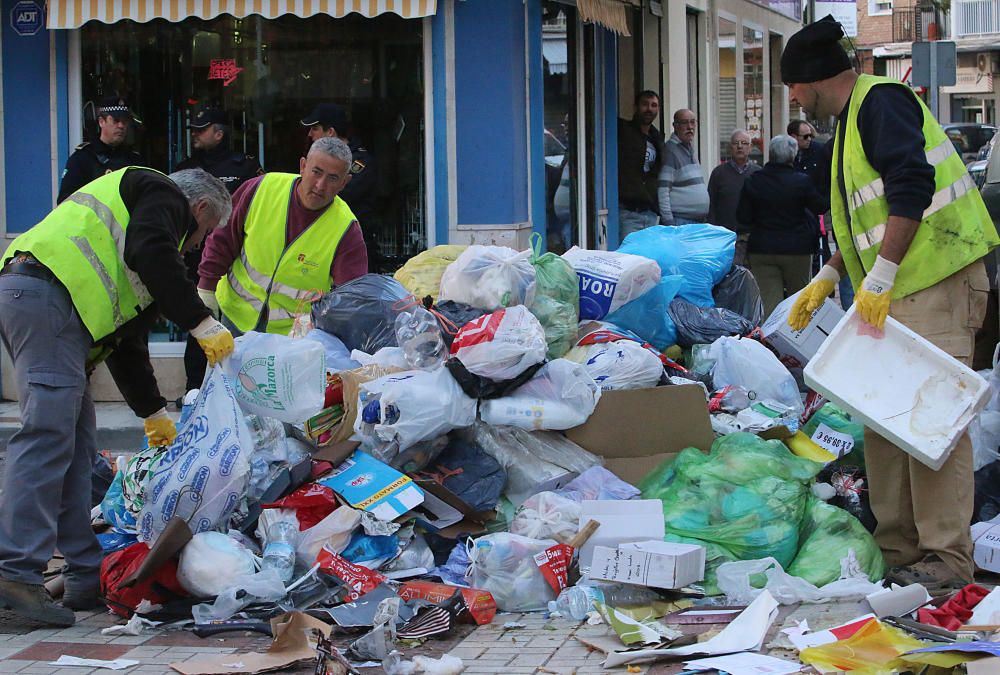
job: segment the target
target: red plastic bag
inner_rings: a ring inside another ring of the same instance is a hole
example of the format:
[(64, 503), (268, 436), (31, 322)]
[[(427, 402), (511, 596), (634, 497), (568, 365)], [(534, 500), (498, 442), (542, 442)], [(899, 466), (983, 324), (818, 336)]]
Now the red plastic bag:
[(188, 595), (177, 580), (177, 561), (172, 559), (163, 564), (153, 576), (130, 587), (123, 588), (120, 583), (136, 571), (148, 555), (150, 548), (144, 543), (140, 542), (105, 556), (101, 566), (101, 592), (109, 609), (120, 616), (130, 618), (139, 604), (144, 599), (154, 604), (161, 604)]
[(300, 531), (310, 528), (334, 511), (338, 505), (334, 491), (328, 487), (315, 483), (306, 483), (285, 497), (275, 502), (263, 505), (263, 508), (287, 508), (295, 511), (299, 524)]

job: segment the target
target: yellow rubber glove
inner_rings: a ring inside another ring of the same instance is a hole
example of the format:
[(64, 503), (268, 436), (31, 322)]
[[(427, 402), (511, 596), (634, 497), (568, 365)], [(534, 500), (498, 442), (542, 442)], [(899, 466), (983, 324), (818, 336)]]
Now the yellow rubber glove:
[(196, 327), (190, 331), (191, 336), (196, 339), (206, 356), (209, 366), (214, 366), (229, 356), (235, 348), (233, 335), (220, 322), (211, 317), (207, 317)]
[(813, 314), (831, 294), (840, 280), (840, 273), (830, 265), (825, 265), (806, 287), (799, 293), (790, 311), (788, 318), (788, 324), (796, 331), (801, 330), (807, 326)]
[(889, 311), (894, 281), (899, 266), (879, 256), (864, 279), (856, 295), (855, 300), (856, 311), (864, 321), (878, 329), (882, 329)]
[(144, 430), (150, 447), (159, 446), (168, 446), (172, 444), (177, 435), (176, 427), (173, 421), (169, 416), (165, 408), (161, 409), (144, 419)]

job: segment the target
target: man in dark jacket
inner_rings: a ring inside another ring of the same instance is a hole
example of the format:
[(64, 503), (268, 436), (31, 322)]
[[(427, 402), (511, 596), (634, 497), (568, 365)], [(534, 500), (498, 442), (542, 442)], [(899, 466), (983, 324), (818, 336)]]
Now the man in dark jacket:
[[(751, 141), (749, 134), (741, 128), (732, 133), (730, 140), (730, 159), (716, 167), (711, 173), (708, 185), (710, 203), (708, 222), (725, 227), (734, 231), (739, 231), (737, 215), (737, 210), (743, 186), (751, 174), (762, 169), (759, 165), (749, 160)], [(746, 247), (746, 233), (740, 233), (737, 240), (735, 264), (748, 266)]]
[(71, 194), (96, 178), (127, 166), (145, 166), (148, 162), (138, 153), (126, 145), (130, 125), (142, 123), (130, 109), (123, 98), (111, 95), (100, 100), (96, 110), (96, 116), (99, 129), (99, 136), (95, 141), (81, 143), (68, 158), (61, 180), (57, 203), (61, 203)]
[(658, 175), (664, 157), (664, 146), (663, 133), (652, 124), (659, 114), (660, 102), (659, 97), (655, 92), (647, 90), (639, 93), (636, 98), (634, 115), (630, 121), (619, 119), (618, 131), (619, 199), (619, 216), (621, 239), (630, 233), (659, 223), (657, 188)]

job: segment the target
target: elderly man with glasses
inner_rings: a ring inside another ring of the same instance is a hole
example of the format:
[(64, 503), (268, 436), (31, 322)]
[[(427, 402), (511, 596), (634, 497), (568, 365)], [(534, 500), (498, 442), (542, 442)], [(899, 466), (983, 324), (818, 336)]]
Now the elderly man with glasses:
[[(737, 209), (743, 185), (749, 176), (760, 169), (759, 165), (749, 159), (751, 140), (749, 134), (741, 128), (731, 134), (729, 145), (730, 159), (716, 167), (712, 172), (708, 184), (710, 202), (708, 222), (725, 227), (734, 231), (738, 231)], [(746, 253), (746, 235), (738, 237), (737, 244), (736, 263), (745, 266), (747, 262)]]
[(707, 222), (709, 207), (709, 197), (703, 171), (697, 159), (693, 143), (697, 126), (695, 113), (685, 108), (675, 112), (673, 118), (673, 133), (665, 145), (665, 156), (660, 170), (658, 184), (658, 198), (661, 223), (665, 225), (678, 225)]

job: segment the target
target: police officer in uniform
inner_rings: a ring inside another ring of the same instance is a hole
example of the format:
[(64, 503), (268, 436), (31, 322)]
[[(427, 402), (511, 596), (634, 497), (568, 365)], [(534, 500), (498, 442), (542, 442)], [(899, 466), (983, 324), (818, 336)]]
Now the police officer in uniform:
[(194, 150), (192, 156), (179, 164), (177, 170), (201, 168), (221, 180), (231, 194), (248, 179), (263, 173), (261, 166), (254, 157), (229, 149), (227, 141), (228, 132), (227, 115), (223, 109), (209, 108), (200, 111), (192, 120), (188, 126), (191, 131), (192, 146)]
[(132, 124), (141, 124), (141, 120), (131, 111), (123, 98), (115, 96), (101, 98), (96, 110), (97, 123), (100, 131), (98, 139), (80, 144), (68, 158), (63, 174), (56, 203), (60, 203), (77, 190), (98, 177), (128, 166), (144, 166), (148, 163), (140, 154), (126, 145), (129, 128)]
[(323, 103), (316, 106), (309, 115), (301, 119), (301, 124), (308, 129), (308, 140), (310, 144), (319, 138), (326, 137), (339, 138), (347, 142), (352, 154), (353, 160), (350, 172), (352, 178), (339, 195), (348, 204), (358, 221), (365, 235), (370, 268), (374, 271), (378, 269), (380, 256), (373, 238), (375, 232), (377, 179), (377, 168), (372, 154), (357, 141), (349, 138), (350, 131), (346, 111), (342, 106), (330, 103)]
[[(264, 174), (260, 164), (254, 157), (230, 149), (228, 142), (228, 128), (226, 111), (218, 108), (205, 108), (196, 114), (189, 124), (193, 150), (192, 156), (179, 164), (177, 170), (200, 168), (219, 179), (232, 195), (248, 179)], [(207, 368), (207, 360), (196, 339), (189, 334), (184, 357), (187, 390), (200, 388)], [(194, 282), (198, 283), (198, 269), (202, 255), (202, 247), (198, 246), (188, 251), (184, 256), (189, 278)]]

